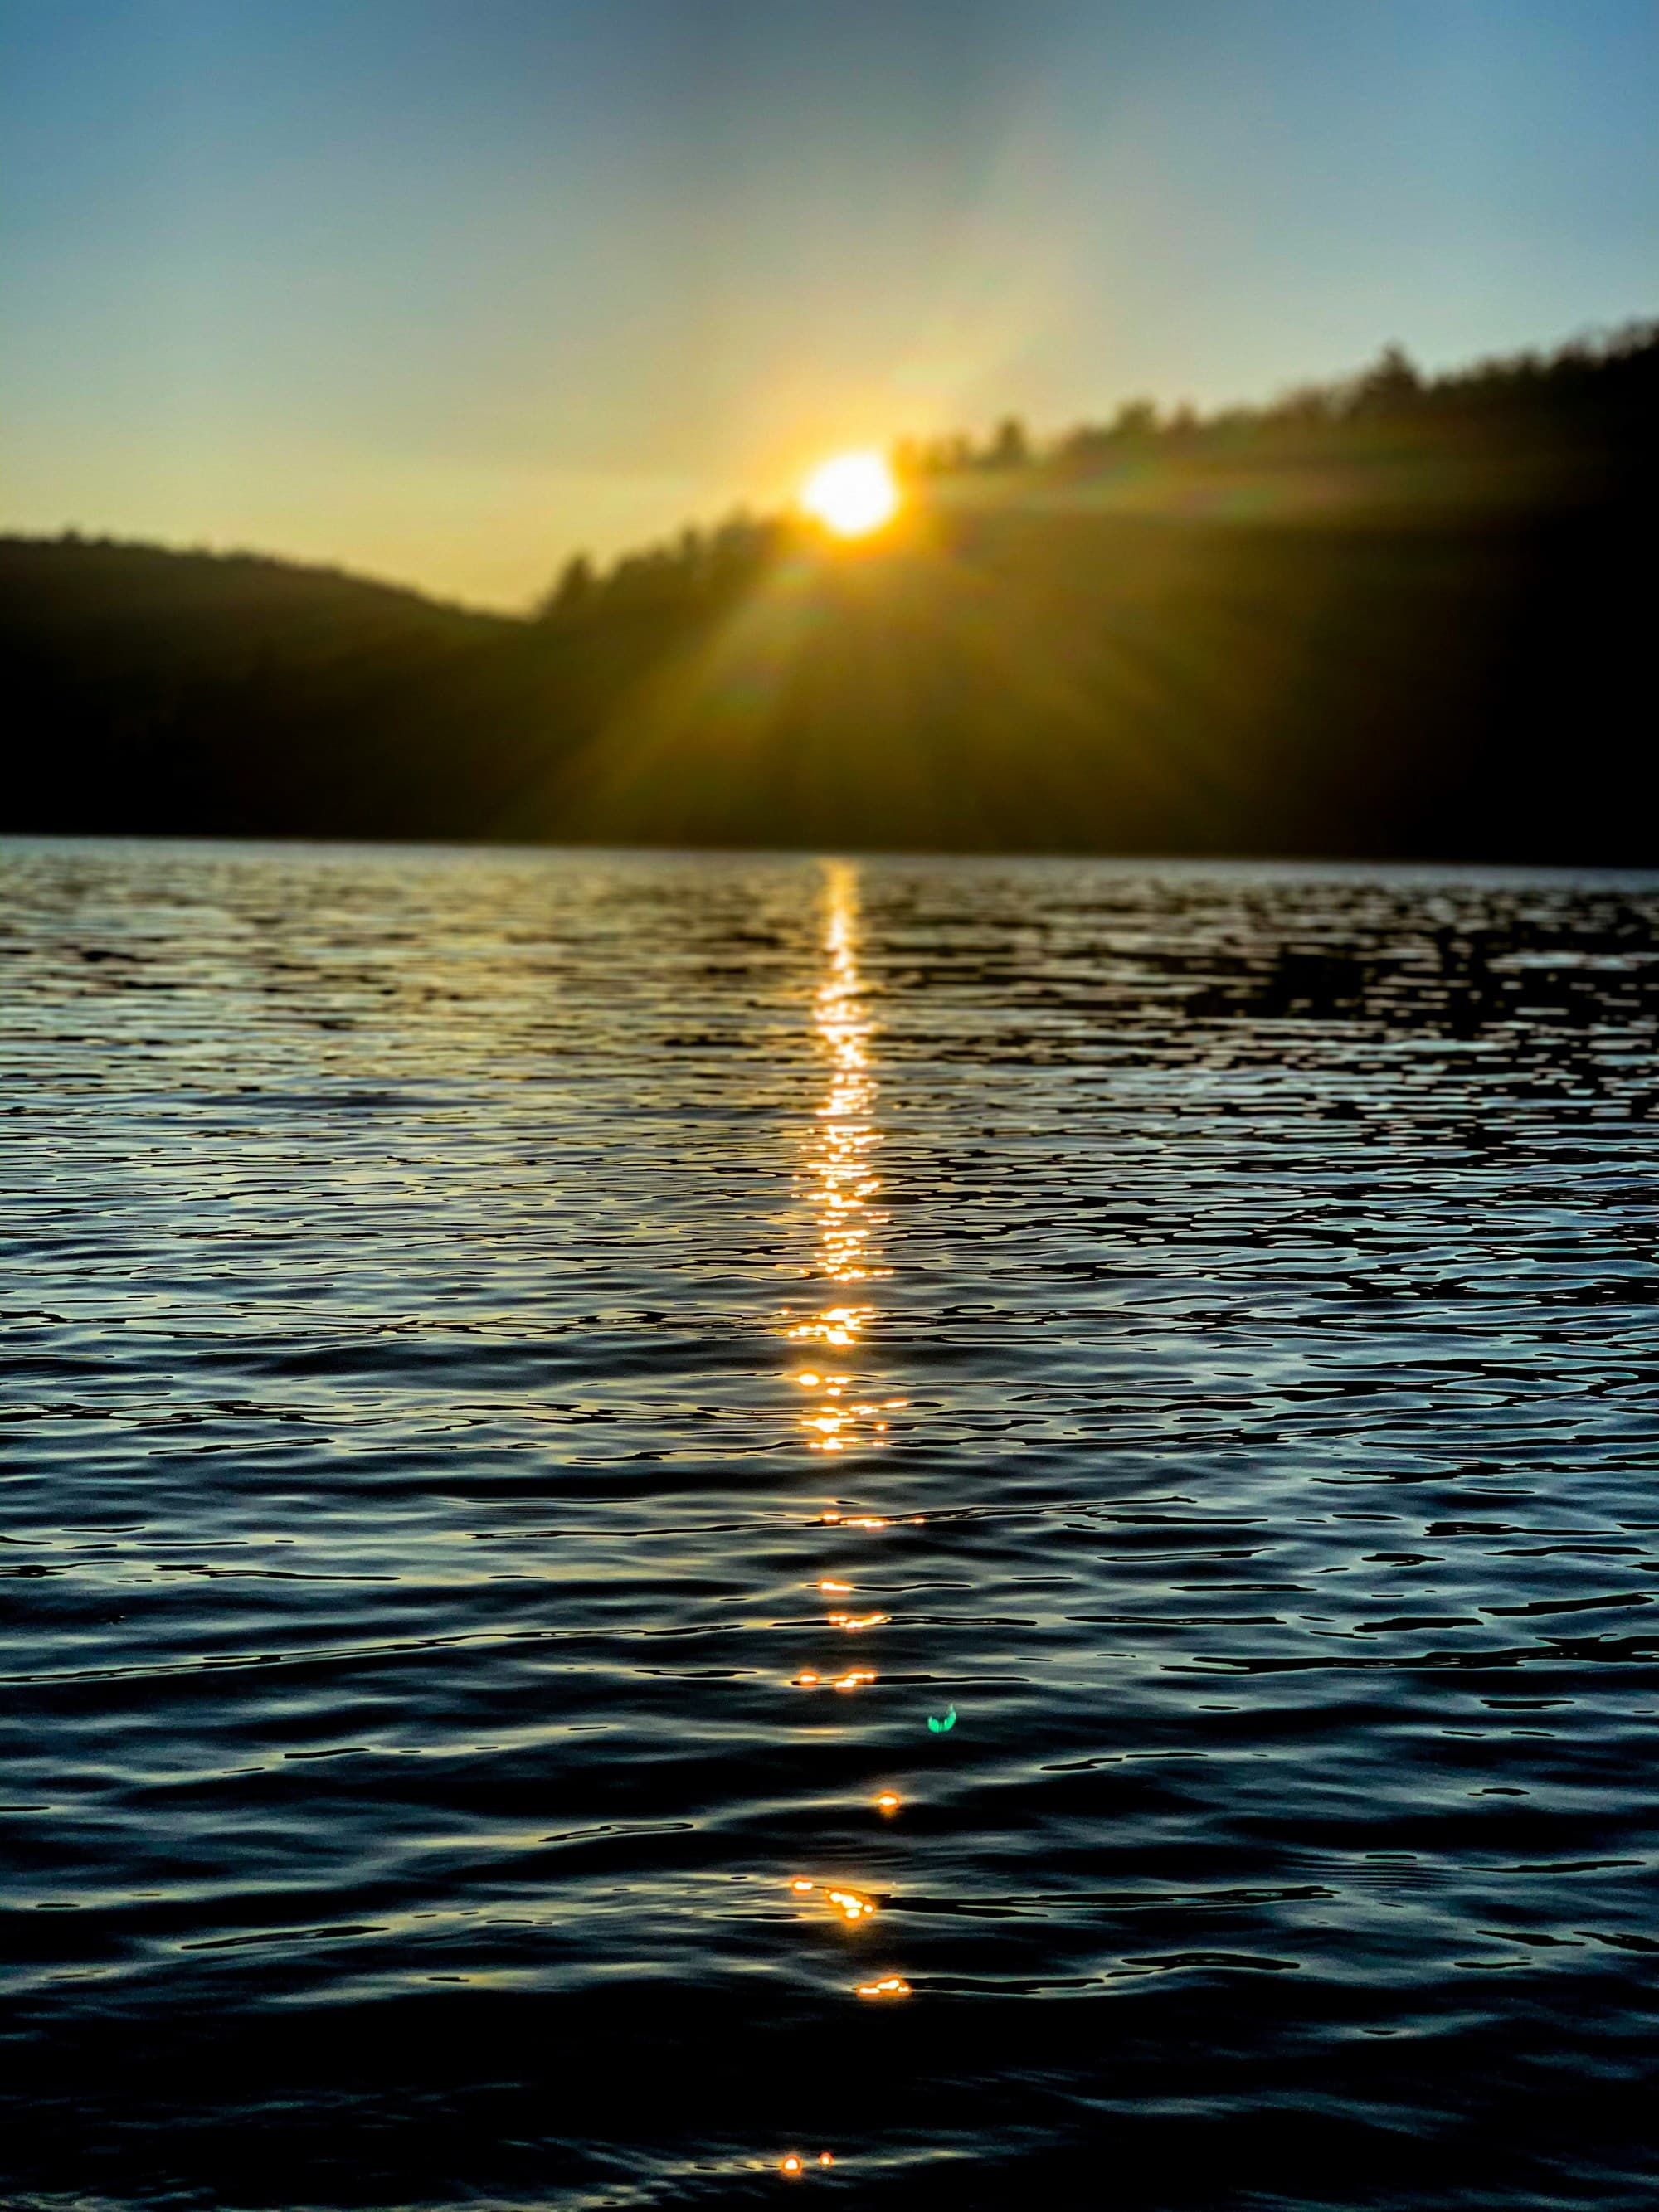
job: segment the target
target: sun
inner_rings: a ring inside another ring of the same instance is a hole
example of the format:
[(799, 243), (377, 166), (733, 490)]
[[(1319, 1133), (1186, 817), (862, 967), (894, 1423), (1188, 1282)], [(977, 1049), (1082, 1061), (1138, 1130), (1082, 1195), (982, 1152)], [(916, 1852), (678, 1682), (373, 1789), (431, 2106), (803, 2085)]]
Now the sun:
[(838, 454), (818, 465), (805, 479), (799, 496), (803, 510), (837, 536), (851, 538), (869, 535), (890, 521), (899, 506), (899, 490), (885, 459), (875, 450), (854, 450)]

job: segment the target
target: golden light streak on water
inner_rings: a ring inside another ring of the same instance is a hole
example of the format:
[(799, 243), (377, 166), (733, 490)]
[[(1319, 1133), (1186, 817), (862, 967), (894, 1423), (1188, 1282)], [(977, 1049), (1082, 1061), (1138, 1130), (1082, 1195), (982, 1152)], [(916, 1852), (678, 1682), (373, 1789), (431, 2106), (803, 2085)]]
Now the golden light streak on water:
[[(850, 1923), (874, 1917), (878, 1907), (864, 1893), (848, 1887), (825, 1884), (823, 1893), (825, 1900), (834, 1910), (837, 1917)], [(819, 1886), (811, 1878), (800, 1876), (791, 1879), (788, 1886), (792, 1893), (804, 1897), (815, 1893)]]
[[(818, 1124), (805, 1173), (807, 1196), (815, 1222), (816, 1244), (812, 1272), (837, 1291), (835, 1299), (805, 1317), (793, 1318), (783, 1333), (792, 1342), (815, 1342), (842, 1352), (855, 1351), (875, 1311), (870, 1303), (848, 1299), (845, 1288), (878, 1277), (878, 1232), (888, 1216), (878, 1202), (882, 1185), (870, 1158), (880, 1139), (874, 1119), (876, 1089), (871, 1047), (873, 1030), (858, 959), (857, 872), (850, 864), (838, 861), (827, 864), (823, 975), (813, 996), (815, 1042), (828, 1063), (828, 1088), (815, 1116)], [(828, 1454), (882, 1443), (886, 1430), (872, 1418), (884, 1409), (866, 1395), (850, 1405), (832, 1404), (859, 1378), (805, 1368), (793, 1380), (814, 1399), (801, 1423), (808, 1449)]]
[[(857, 877), (850, 865), (828, 864), (824, 974), (812, 1000), (815, 1038), (829, 1067), (828, 1091), (820, 1107), (804, 1179), (816, 1229), (811, 1268), (834, 1300), (807, 1314), (787, 1309), (782, 1334), (793, 1344), (816, 1343), (851, 1356), (842, 1370), (800, 1367), (788, 1379), (808, 1400), (797, 1419), (807, 1449), (823, 1453), (884, 1447), (888, 1429), (885, 1415), (903, 1407), (905, 1401), (877, 1397), (874, 1376), (857, 1371), (861, 1340), (876, 1316), (873, 1304), (849, 1297), (846, 1286), (864, 1284), (888, 1272), (878, 1265), (880, 1231), (889, 1217), (878, 1203), (881, 1188), (871, 1158), (878, 1143), (871, 1022), (858, 962)], [(850, 1692), (877, 1681), (875, 1669), (855, 1668), (826, 1677), (807, 1668), (791, 1678), (795, 1687)], [(873, 1918), (877, 1907), (862, 1892), (823, 1885), (823, 1899), (846, 1925)], [(816, 1516), (818, 1525), (867, 1531), (886, 1531), (890, 1519), (870, 1512), (844, 1513), (838, 1500), (826, 1502)], [(843, 1632), (860, 1633), (889, 1624), (889, 1613), (831, 1612), (826, 1624)], [(895, 1973), (857, 1987), (860, 1996), (883, 2000), (909, 1995), (909, 1984)], [(871, 1802), (884, 1818), (897, 1812), (898, 1793), (884, 1788)], [(817, 1583), (824, 1595), (849, 1595), (854, 1585), (825, 1576)], [(813, 1880), (798, 1875), (789, 1888), (804, 1900), (819, 1893)], [(793, 2153), (782, 2167), (793, 2179), (802, 2171)]]

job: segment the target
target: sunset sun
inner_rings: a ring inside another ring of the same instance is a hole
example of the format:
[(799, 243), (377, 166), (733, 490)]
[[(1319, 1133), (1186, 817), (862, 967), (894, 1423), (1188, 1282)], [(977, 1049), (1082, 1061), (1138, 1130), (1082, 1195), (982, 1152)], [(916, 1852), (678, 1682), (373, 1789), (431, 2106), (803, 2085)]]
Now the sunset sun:
[(800, 503), (805, 512), (838, 536), (851, 538), (865, 536), (882, 527), (892, 518), (899, 504), (898, 489), (885, 459), (874, 450), (846, 451), (820, 464), (806, 478), (800, 491)]

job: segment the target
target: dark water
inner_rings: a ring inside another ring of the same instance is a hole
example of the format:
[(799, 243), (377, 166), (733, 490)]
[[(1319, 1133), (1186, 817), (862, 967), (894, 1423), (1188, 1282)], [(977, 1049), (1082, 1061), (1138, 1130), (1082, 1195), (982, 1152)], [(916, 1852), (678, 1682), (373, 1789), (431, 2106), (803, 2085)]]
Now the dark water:
[(872, 2206), (1650, 2206), (1659, 2196), (1659, 1489), (1656, 1486), (1659, 880), (1003, 863), (38, 845), (0, 851), (6, 1063), (0, 1827), (4, 1875), (3, 2203), (614, 2207), (771, 2203), (792, 2186)]

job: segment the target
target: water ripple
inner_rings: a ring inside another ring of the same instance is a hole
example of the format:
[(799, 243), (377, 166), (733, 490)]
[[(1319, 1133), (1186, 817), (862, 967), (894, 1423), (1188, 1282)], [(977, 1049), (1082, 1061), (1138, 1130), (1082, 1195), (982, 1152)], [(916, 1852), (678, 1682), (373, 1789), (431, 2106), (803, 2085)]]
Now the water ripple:
[(0, 950), (9, 961), (0, 1339), (0, 1838), (5, 1870), (8, 2203), (673, 2206), (769, 2201), (790, 2180), (874, 2205), (1650, 2206), (1659, 1819), (1658, 1431), (1659, 884), (1650, 878), (1413, 871), (35, 842), (0, 847)]

